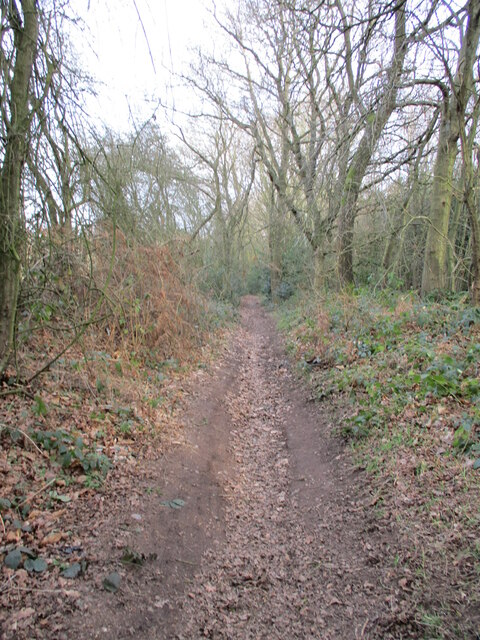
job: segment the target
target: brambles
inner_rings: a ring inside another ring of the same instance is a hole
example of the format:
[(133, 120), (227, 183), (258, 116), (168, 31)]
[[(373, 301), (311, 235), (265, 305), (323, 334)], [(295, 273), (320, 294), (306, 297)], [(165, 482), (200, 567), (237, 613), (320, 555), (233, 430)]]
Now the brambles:
[(111, 465), (111, 463), (107, 456), (86, 445), (83, 438), (79, 435), (76, 436), (64, 430), (60, 429), (55, 431), (33, 431), (31, 435), (33, 440), (40, 444), (62, 468), (72, 468), (79, 465), (85, 473), (98, 471), (104, 477)]
[(317, 308), (298, 310), (284, 316), (283, 325), (290, 333), (290, 346), (302, 360), (306, 369), (310, 371), (313, 384), (320, 399), (336, 393), (348, 393), (353, 405), (365, 406), (348, 418), (347, 423), (361, 428), (346, 428), (345, 434), (367, 436), (370, 430), (383, 426), (394, 416), (400, 417), (405, 410), (418, 411), (424, 424), (432, 417), (427, 407), (435, 408), (437, 400), (446, 399), (453, 416), (460, 405), (470, 415), (474, 415), (480, 401), (480, 382), (478, 374), (479, 334), (479, 323), (470, 321), (476, 316), (471, 309), (455, 301), (451, 303), (426, 303), (410, 299), (410, 308), (404, 308), (404, 297), (397, 295), (396, 302), (384, 292), (377, 297), (361, 292), (347, 302), (344, 296), (330, 296), (323, 307), (330, 320), (327, 330), (315, 328), (314, 316), (318, 314)]

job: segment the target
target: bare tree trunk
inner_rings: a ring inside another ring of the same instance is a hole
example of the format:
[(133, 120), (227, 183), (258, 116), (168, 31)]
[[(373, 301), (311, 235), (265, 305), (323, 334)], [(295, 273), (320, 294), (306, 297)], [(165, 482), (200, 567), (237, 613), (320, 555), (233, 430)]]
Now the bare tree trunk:
[(315, 250), (314, 255), (314, 290), (317, 294), (321, 292), (325, 289), (326, 284), (325, 269), (325, 257), (324, 248), (320, 246)]
[(29, 86), (37, 47), (38, 27), (38, 14), (35, 0), (22, 0), (23, 19), (12, 9), (11, 25), (14, 31), (15, 57), (11, 78), (4, 78), (5, 82), (9, 81), (10, 87), (9, 121), (6, 125), (7, 135), (4, 158), (0, 173), (0, 373), (4, 371), (7, 365), (13, 342), (16, 310), (20, 280), (21, 256), (23, 251), (24, 235), (21, 207), (21, 180), (26, 154), (31, 115), (29, 104)]
[(443, 87), (444, 101), (439, 136), (439, 141), (434, 171), (434, 178), (431, 202), (430, 223), (428, 228), (422, 280), (422, 295), (437, 291), (446, 291), (448, 284), (447, 259), (448, 234), (453, 188), (453, 169), (458, 150), (457, 143), (464, 123), (466, 107), (471, 93), (473, 70), (480, 33), (480, 0), (469, 0), (467, 7), (468, 22), (457, 64), (457, 69), (450, 92)]
[(361, 185), (384, 128), (396, 106), (399, 80), (402, 74), (407, 49), (405, 5), (401, 4), (396, 7), (395, 18), (395, 44), (391, 63), (387, 73), (386, 83), (377, 111), (367, 114), (364, 133), (350, 163), (343, 186), (338, 225), (337, 256), (337, 266), (340, 285), (353, 284), (354, 280), (353, 257), (353, 245), (356, 210)]
[[(353, 244), (356, 207), (360, 188), (360, 184), (356, 181), (346, 185), (345, 191), (340, 210), (338, 225), (337, 260), (337, 264), (339, 283), (342, 286), (354, 283), (353, 252)], [(362, 175), (359, 180), (363, 179)]]
[(426, 244), (424, 266), (422, 277), (422, 293), (426, 294), (436, 290), (442, 291), (447, 289), (448, 282), (447, 263), (448, 232), (453, 189), (453, 169), (457, 153), (457, 143), (459, 132), (458, 127), (450, 122), (451, 116), (444, 116), (442, 120), (439, 137), (439, 144), (434, 171), (434, 176), (431, 199), (431, 209)]
[[(478, 170), (475, 172), (472, 159), (473, 147), (478, 121), (480, 114), (480, 104), (477, 100), (472, 120), (470, 131), (467, 138), (465, 127), (460, 132), (461, 143), (464, 166), (464, 199), (470, 224), (471, 258), (472, 283), (471, 288), (471, 300), (473, 305), (480, 306), (480, 222), (479, 207), (478, 184)], [(477, 166), (480, 159), (480, 151), (477, 150)]]
[(409, 205), (411, 198), (411, 191), (402, 203), (401, 216), (399, 220), (395, 221), (394, 227), (391, 231), (386, 244), (382, 261), (383, 269), (383, 285), (387, 286), (390, 275), (395, 275), (396, 269), (401, 255), (403, 251), (405, 232), (408, 224), (409, 212)]
[(269, 240), (269, 245), (270, 259), (269, 266), (271, 299), (276, 304), (279, 300), (279, 295), (281, 280), (281, 255), (279, 249), (279, 244), (273, 234), (270, 231)]
[[(458, 244), (457, 240), (459, 235), (459, 230), (462, 212), (463, 208), (462, 203), (456, 199), (452, 203), (449, 228), (449, 240), (447, 244), (447, 271), (449, 278), (448, 288), (454, 292), (458, 290), (458, 285), (456, 272), (462, 259), (458, 252)], [(465, 178), (462, 174), (455, 189), (460, 194), (464, 186)]]
[(399, 260), (403, 253), (406, 231), (409, 224), (411, 204), (414, 198), (418, 188), (420, 163), (424, 155), (425, 147), (432, 137), (439, 114), (439, 110), (436, 110), (425, 133), (422, 141), (416, 149), (414, 159), (410, 167), (406, 186), (407, 190), (402, 202), (399, 219), (395, 221), (386, 244), (382, 262), (384, 274), (382, 279), (385, 287), (388, 282), (388, 277), (390, 274), (395, 275)]
[(281, 216), (279, 209), (281, 205), (280, 199), (276, 194), (274, 184), (270, 185), (271, 192), (269, 208), (269, 227), (268, 232), (269, 258), (270, 285), (271, 297), (274, 303), (279, 301), (279, 290), (281, 282), (281, 277), (282, 267), (281, 263), (282, 231), (281, 227), (282, 223)]
[(478, 215), (478, 204), (476, 208), (469, 209), (471, 228), (472, 258), (472, 274), (471, 301), (474, 306), (480, 306), (480, 223)]

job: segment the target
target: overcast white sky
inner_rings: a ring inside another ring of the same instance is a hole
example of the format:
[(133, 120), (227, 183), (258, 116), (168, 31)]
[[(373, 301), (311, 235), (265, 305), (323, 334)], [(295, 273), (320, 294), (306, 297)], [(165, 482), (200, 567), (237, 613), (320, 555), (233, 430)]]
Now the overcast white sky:
[(196, 45), (209, 46), (212, 38), (211, 31), (205, 27), (209, 20), (207, 9), (212, 3), (208, 0), (108, 0), (104, 2), (93, 0), (74, 0), (73, 7), (86, 24), (85, 39), (75, 36), (75, 46), (81, 58), (80, 66), (101, 82), (98, 99), (89, 103), (88, 108), (108, 126), (117, 130), (131, 130), (131, 112), (137, 121), (145, 120), (153, 113), (158, 97), (170, 104), (185, 101), (185, 92), (175, 90), (176, 80), (171, 76), (171, 72), (180, 73), (190, 57), (189, 50)]

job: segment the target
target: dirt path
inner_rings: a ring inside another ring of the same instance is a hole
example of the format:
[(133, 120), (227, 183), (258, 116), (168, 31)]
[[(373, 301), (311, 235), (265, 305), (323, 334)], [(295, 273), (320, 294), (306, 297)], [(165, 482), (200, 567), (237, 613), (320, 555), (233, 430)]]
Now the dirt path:
[[(123, 519), (99, 534), (100, 543), (114, 549), (132, 548), (148, 560), (141, 568), (123, 571), (121, 588), (115, 595), (101, 591), (85, 596), (68, 638), (192, 639), (197, 638), (253, 639), (416, 638), (408, 623), (410, 615), (402, 596), (402, 574), (391, 565), (395, 539), (388, 520), (374, 511), (374, 499), (339, 442), (330, 436), (329, 418), (321, 414), (290, 370), (273, 322), (254, 297), (246, 297), (241, 308), (242, 322), (222, 363), (214, 374), (202, 380), (186, 413), (185, 445), (173, 449), (159, 469), (146, 475), (135, 496), (125, 496)], [(167, 508), (159, 502), (180, 497), (186, 503), (182, 509)], [(161, 484), (162, 497), (145, 497), (145, 488)]]

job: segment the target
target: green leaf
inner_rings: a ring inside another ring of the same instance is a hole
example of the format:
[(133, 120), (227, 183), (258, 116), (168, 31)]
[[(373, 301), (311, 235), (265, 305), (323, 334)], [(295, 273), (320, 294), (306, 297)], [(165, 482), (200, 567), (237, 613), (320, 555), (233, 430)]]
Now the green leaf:
[(28, 558), (24, 563), (24, 567), (27, 571), (31, 572), (40, 573), (44, 572), (48, 567), (47, 562), (42, 558), (38, 558), (34, 559)]
[(59, 494), (55, 491), (51, 491), (49, 494), (51, 498), (56, 500), (60, 502), (67, 503), (71, 501), (71, 497), (67, 495), (63, 494)]
[(23, 435), (19, 430), (15, 429), (11, 429), (9, 433), (10, 433), (10, 438), (15, 445), (17, 443), (22, 439)]
[(480, 469), (480, 458), (477, 458), (474, 463), (473, 465), (473, 469), (476, 470)]
[(121, 563), (127, 564), (141, 566), (145, 563), (145, 555), (141, 553), (131, 549), (127, 547), (124, 552), (121, 558)]
[(61, 464), (63, 468), (66, 468), (70, 466), (72, 459), (72, 455), (70, 451), (67, 451), (66, 453), (61, 456)]
[(11, 508), (11, 501), (6, 498), (0, 498), (0, 511), (2, 511), (7, 510)]
[(82, 572), (82, 567), (80, 563), (73, 563), (73, 564), (66, 568), (61, 572), (61, 576), (68, 579), (74, 579), (78, 577)]
[(11, 569), (16, 570), (20, 565), (22, 561), (22, 555), (20, 549), (15, 549), (7, 554), (4, 561), (5, 566)]
[(103, 586), (105, 590), (115, 593), (119, 589), (121, 581), (121, 576), (117, 572), (113, 572), (104, 578), (103, 582)]
[(164, 506), (167, 506), (174, 509), (180, 509), (185, 505), (185, 501), (179, 498), (175, 498), (177, 499), (162, 501), (160, 504)]
[(35, 404), (33, 408), (33, 413), (34, 411), (35, 415), (42, 416), (46, 416), (48, 412), (48, 409), (46, 404), (43, 400), (38, 394), (34, 399), (35, 400)]

